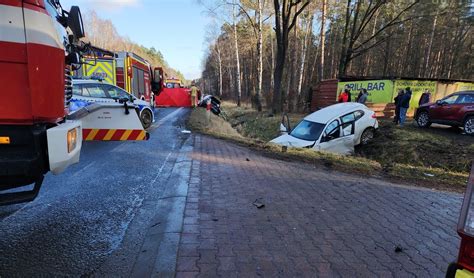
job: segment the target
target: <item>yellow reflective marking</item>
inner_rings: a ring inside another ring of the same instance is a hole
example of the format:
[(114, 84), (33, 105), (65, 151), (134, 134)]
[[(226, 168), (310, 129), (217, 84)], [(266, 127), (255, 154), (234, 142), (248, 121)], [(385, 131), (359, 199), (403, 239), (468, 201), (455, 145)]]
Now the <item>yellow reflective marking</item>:
[(0, 136), (0, 144), (10, 144), (10, 137), (6, 136)]
[(145, 131), (141, 131), (139, 135), (138, 135), (136, 140), (144, 140), (145, 138)]
[(130, 135), (131, 134), (133, 130), (126, 130), (121, 137), (120, 140), (127, 140)]
[(99, 131), (99, 129), (92, 129), (90, 133), (88, 135), (86, 139), (86, 141), (88, 141), (93, 140), (96, 135)]
[(114, 72), (112, 63), (111, 63), (107, 61), (97, 61), (96, 65), (92, 66), (88, 66), (86, 70), (86, 76), (91, 76), (95, 74), (93, 73), (105, 73), (107, 77), (103, 79), (109, 83), (115, 84), (115, 76)]
[(114, 129), (110, 129), (106, 134), (103, 139), (104, 140), (108, 141), (109, 140), (111, 139), (114, 134), (116, 130)]

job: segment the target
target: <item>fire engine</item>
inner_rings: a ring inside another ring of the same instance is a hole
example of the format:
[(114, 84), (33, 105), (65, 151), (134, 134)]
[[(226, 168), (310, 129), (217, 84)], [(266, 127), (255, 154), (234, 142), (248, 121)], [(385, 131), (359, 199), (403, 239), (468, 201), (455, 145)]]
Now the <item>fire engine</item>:
[(120, 87), (136, 97), (150, 102), (152, 98), (152, 92), (151, 87), (153, 80), (152, 70), (150, 63), (135, 53), (124, 51), (114, 52), (103, 49), (97, 47), (91, 46), (88, 54), (82, 59), (83, 63), (82, 67), (74, 72), (75, 77), (91, 77), (98, 78), (106, 82)]
[(176, 78), (171, 78), (164, 80), (164, 73), (162, 67), (152, 67), (150, 63), (141, 57), (131, 52), (121, 51), (115, 52), (95, 47), (90, 47), (90, 51), (83, 59), (83, 63), (82, 67), (74, 72), (75, 77), (90, 77), (99, 78), (105, 82), (121, 87), (131, 94), (138, 98), (141, 98), (157, 106), (164, 107), (191, 107), (190, 93), (188, 89), (184, 88), (180, 80)]
[[(98, 138), (102, 140), (129, 140), (146, 140), (148, 136), (141, 124), (135, 107), (124, 101), (104, 105), (95, 104), (76, 111), (68, 115), (68, 101), (72, 95), (71, 78), (73, 67), (81, 62), (81, 54), (87, 49), (87, 45), (78, 40), (85, 36), (79, 7), (73, 5), (69, 12), (63, 10), (58, 0), (0, 0), (0, 84), (2, 84), (0, 95), (0, 194), (0, 204), (7, 204), (30, 201), (37, 196), (45, 175), (50, 170), (54, 175), (62, 172), (66, 167), (79, 161), (83, 136)], [(8, 192), (4, 190), (35, 184), (32, 190)]]

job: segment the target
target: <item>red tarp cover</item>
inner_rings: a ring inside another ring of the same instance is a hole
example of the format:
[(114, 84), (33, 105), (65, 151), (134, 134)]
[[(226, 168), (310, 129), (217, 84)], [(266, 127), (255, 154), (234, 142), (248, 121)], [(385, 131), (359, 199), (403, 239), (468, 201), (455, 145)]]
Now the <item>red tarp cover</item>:
[(191, 107), (191, 101), (190, 96), (189, 89), (183, 88), (163, 88), (161, 92), (156, 99), (156, 104), (157, 106), (168, 107)]

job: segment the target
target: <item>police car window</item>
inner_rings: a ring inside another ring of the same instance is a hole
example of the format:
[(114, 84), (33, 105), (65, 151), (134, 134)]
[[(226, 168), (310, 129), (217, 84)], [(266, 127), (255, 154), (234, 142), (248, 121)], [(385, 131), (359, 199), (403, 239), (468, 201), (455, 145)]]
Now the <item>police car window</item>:
[(107, 86), (105, 89), (109, 97), (114, 98), (128, 98), (129, 94), (124, 91), (116, 87), (112, 86)]
[(89, 90), (87, 90), (82, 86), (78, 86), (81, 88), (82, 96), (86, 97), (90, 97), (90, 95), (88, 91)]
[(73, 86), (73, 95), (82, 96), (82, 86)]
[(364, 114), (365, 113), (361, 110), (358, 110), (354, 112), (355, 119), (356, 121), (360, 119)]
[(83, 89), (85, 90), (89, 93), (90, 97), (101, 98), (105, 98), (107, 97), (103, 89), (101, 88), (97, 85), (90, 85), (92, 86), (87, 86)]

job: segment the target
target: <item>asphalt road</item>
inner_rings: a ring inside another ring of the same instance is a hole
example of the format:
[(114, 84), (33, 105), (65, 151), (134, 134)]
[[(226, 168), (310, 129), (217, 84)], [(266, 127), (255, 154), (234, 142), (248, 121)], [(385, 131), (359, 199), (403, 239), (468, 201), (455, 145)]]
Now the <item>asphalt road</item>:
[[(183, 109), (158, 109), (156, 120), (150, 132), (151, 136), (150, 140), (145, 142), (86, 142), (83, 146), (80, 162), (58, 176), (47, 174), (38, 198), (31, 203), (0, 207), (0, 276), (37, 276), (41, 274), (50, 276), (79, 275), (88, 275), (139, 276), (145, 274), (169, 274), (173, 273), (179, 235), (172, 233), (179, 231), (181, 226), (190, 167), (186, 162), (186, 153), (192, 150), (188, 134), (181, 133), (189, 110)], [(147, 250), (146, 243), (151, 234), (157, 250)], [(169, 261), (155, 261), (152, 257), (157, 257), (158, 254)], [(154, 233), (157, 227), (165, 227)], [(160, 246), (161, 240), (167, 244)]]

